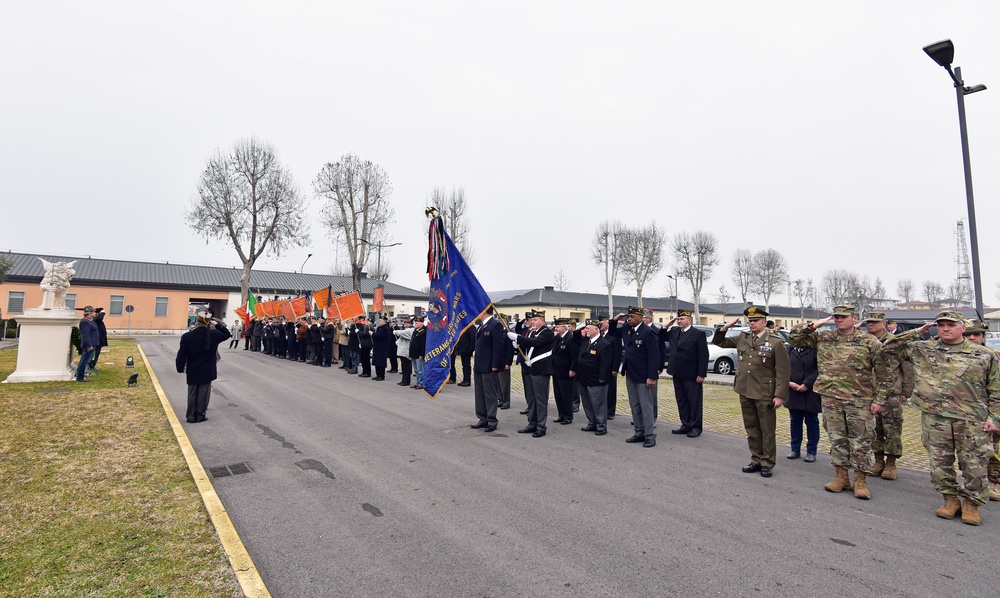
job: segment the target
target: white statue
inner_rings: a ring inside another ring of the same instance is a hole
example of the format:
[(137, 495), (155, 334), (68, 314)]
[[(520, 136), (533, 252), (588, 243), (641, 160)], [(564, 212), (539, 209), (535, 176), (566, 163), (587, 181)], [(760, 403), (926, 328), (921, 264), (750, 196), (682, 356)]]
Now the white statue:
[(51, 263), (39, 257), (46, 271), (39, 286), (43, 291), (43, 301), (40, 309), (67, 309), (65, 302), (66, 295), (70, 285), (70, 281), (75, 275), (74, 267), (77, 261)]

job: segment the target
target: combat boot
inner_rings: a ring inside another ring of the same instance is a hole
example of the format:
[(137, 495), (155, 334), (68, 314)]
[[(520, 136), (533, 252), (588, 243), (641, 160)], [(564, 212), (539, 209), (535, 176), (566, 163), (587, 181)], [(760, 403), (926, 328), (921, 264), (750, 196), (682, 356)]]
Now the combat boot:
[(854, 496), (859, 499), (868, 500), (871, 498), (870, 492), (867, 486), (866, 481), (867, 474), (858, 471), (854, 471), (854, 481), (853, 486), (854, 492)]
[(1000, 501), (1000, 484), (993, 483), (989, 485), (989, 500), (994, 501)]
[(875, 452), (874, 455), (875, 459), (875, 463), (871, 470), (871, 475), (875, 476), (879, 476), (883, 471), (886, 465), (885, 458), (885, 454), (882, 452)]
[(839, 466), (835, 466), (836, 473), (833, 479), (823, 487), (824, 489), (830, 492), (839, 493), (850, 486), (850, 481), (848, 475), (848, 471), (846, 467)]
[[(884, 469), (881, 473), (881, 478), (887, 480), (895, 480), (897, 477), (896, 460), (896, 456), (892, 455), (887, 455), (885, 459), (885, 465)], [(871, 475), (875, 475), (875, 471), (873, 470)]]
[(981, 520), (977, 504), (966, 498), (962, 507), (961, 518), (962, 522), (969, 525), (979, 526), (981, 524)]
[(952, 520), (956, 515), (962, 511), (962, 507), (958, 497), (954, 495), (946, 494), (944, 497), (944, 504), (936, 510), (937, 517)]

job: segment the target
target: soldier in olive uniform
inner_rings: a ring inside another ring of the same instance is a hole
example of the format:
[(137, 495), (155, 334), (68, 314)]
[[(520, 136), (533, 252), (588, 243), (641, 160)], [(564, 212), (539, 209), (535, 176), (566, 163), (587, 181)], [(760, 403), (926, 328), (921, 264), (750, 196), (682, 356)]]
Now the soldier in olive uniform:
[(748, 318), (750, 330), (741, 333), (735, 337), (727, 337), (726, 332), (739, 322), (739, 317), (717, 330), (713, 338), (713, 344), (726, 348), (736, 348), (739, 360), (734, 389), (740, 396), (740, 404), (752, 459), (750, 464), (741, 469), (746, 473), (759, 473), (763, 477), (771, 477), (776, 460), (776, 410), (781, 407), (789, 392), (790, 367), (787, 350), (781, 336), (766, 328), (767, 311), (751, 305), (743, 313)]
[[(887, 405), (885, 410), (875, 415), (875, 434), (872, 445), (875, 463), (870, 473), (887, 480), (895, 480), (897, 476), (896, 461), (902, 454), (903, 404), (913, 392), (913, 367), (907, 351), (903, 351), (897, 356), (887, 356), (887, 365), (892, 378), (892, 388), (887, 398)], [(867, 312), (865, 320), (868, 333), (875, 337), (883, 344), (894, 336), (887, 331), (884, 312)]]
[[(1000, 434), (992, 433), (993, 445), (993, 453), (990, 458), (988, 468), (989, 490), (988, 495), (990, 501), (1000, 501)], [(978, 319), (966, 320), (966, 329), (963, 336), (975, 344), (986, 345), (986, 333), (990, 328)], [(1000, 356), (1000, 351), (993, 349), (994, 353)]]
[[(816, 351), (819, 375), (813, 389), (822, 396), (824, 424), (830, 440), (835, 476), (824, 488), (832, 493), (852, 486), (847, 471), (852, 467), (855, 472), (853, 487), (855, 497), (867, 500), (871, 496), (865, 480), (874, 462), (871, 446), (874, 435), (874, 414), (880, 412), (886, 404), (887, 387), (891, 379), (881, 353), (882, 345), (876, 338), (855, 328), (855, 307), (847, 305), (839, 305), (834, 307), (834, 314), (815, 323), (796, 327), (790, 332), (790, 341), (792, 345)], [(835, 323), (835, 330), (817, 331), (819, 327), (831, 321)]]
[[(890, 356), (909, 348), (914, 368), (916, 384), (912, 402), (921, 412), (922, 440), (928, 451), (933, 486), (944, 496), (944, 504), (935, 512), (938, 517), (952, 519), (960, 512), (963, 524), (980, 525), (979, 507), (988, 501), (988, 464), (993, 448), (991, 433), (1000, 432), (1000, 359), (992, 350), (975, 344), (963, 338), (966, 325), (961, 313), (956, 311), (943, 311), (936, 316), (935, 322), (895, 336), (884, 344), (883, 351)], [(920, 335), (936, 323), (939, 337), (926, 341), (919, 341)], [(963, 483), (959, 485), (955, 468), (956, 457), (962, 473)], [(964, 504), (959, 502), (959, 496), (964, 497)]]

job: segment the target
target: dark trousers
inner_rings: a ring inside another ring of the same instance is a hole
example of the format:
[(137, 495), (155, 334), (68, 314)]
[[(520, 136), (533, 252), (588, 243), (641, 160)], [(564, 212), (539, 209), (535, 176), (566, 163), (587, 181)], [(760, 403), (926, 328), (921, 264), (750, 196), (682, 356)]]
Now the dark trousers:
[(211, 391), (211, 382), (204, 384), (198, 384), (188, 385), (188, 400), (187, 405), (186, 418), (189, 423), (196, 423), (206, 420), (206, 413), (209, 403)]
[(817, 413), (811, 413), (805, 410), (789, 409), (791, 438), (790, 442), (791, 452), (799, 453), (800, 451), (803, 438), (802, 430), (804, 422), (806, 428), (807, 440), (806, 450), (807, 454), (816, 455), (820, 433), (819, 418)]
[(360, 365), (362, 370), (362, 374), (369, 376), (371, 375), (371, 350), (362, 348), (359, 352), (359, 357)]
[(318, 343), (312, 343), (313, 351), (313, 355), (312, 364), (318, 366), (322, 366), (324, 357), (324, 346), (322, 340)]
[(305, 342), (297, 342), (298, 352), (298, 356), (300, 360), (304, 362), (307, 361), (307, 356), (309, 348), (311, 345)]
[(412, 363), (410, 359), (405, 357), (398, 357), (401, 364), (401, 383), (408, 386), (411, 382), (412, 368)]
[(617, 383), (618, 377), (614, 371), (607, 385), (607, 416), (613, 416), (616, 414), (617, 398)]
[(96, 368), (97, 362), (100, 356), (102, 347), (101, 345), (97, 345), (94, 349), (94, 355), (90, 362), (89, 368)]
[(397, 354), (391, 353), (388, 355), (389, 369), (395, 372), (399, 370), (398, 362), (399, 358)]
[(239, 336), (238, 335), (232, 337), (229, 347), (230, 349), (237, 348), (239, 343)]
[(575, 389), (574, 381), (570, 378), (563, 378), (553, 377), (554, 387), (554, 396), (557, 408), (557, 412), (560, 419), (572, 421), (573, 417), (573, 413), (572, 408)]
[(497, 372), (474, 372), (474, 387), (476, 415), (481, 423), (485, 423), (489, 426), (497, 426), (497, 413), (500, 397), (500, 386)]
[(525, 395), (528, 405), (528, 426), (533, 427), (540, 431), (545, 432), (547, 428), (547, 418), (549, 387), (549, 376), (533, 376), (529, 374), (523, 376)]
[(703, 384), (699, 384), (694, 380), (680, 380), (674, 376), (673, 383), (681, 427), (702, 431), (703, 399)]
[(509, 368), (498, 372), (498, 377), (501, 391), (500, 406), (505, 408), (509, 408), (511, 403), (511, 377)]
[(323, 358), (322, 365), (328, 367), (332, 365), (333, 357), (333, 343), (332, 338), (324, 341), (323, 346)]
[(293, 360), (297, 358), (298, 354), (298, 344), (293, 335), (287, 339), (287, 358)]
[(245, 342), (244, 346), (244, 350), (249, 350), (251, 341), (251, 336), (247, 335), (244, 338)]

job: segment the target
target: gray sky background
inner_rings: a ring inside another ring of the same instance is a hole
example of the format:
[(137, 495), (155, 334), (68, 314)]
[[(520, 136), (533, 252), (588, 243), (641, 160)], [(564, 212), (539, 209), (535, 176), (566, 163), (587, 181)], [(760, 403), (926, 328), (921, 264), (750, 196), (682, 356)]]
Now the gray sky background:
[[(575, 291), (603, 292), (599, 270), (588, 257), (593, 230), (606, 217), (635, 225), (652, 218), (669, 232), (711, 230), (721, 239), (722, 259), (702, 299), (714, 302), (720, 284), (735, 294), (728, 270), (733, 250), (775, 248), (787, 256), (792, 277), (819, 280), (828, 269), (843, 268), (882, 278), (892, 293), (899, 277), (948, 283), (955, 278), (955, 222), (967, 214), (955, 93), (947, 73), (922, 53), (922, 46), (950, 36), (967, 85), (986, 83), (990, 90), (966, 97), (986, 304), (997, 304), (1000, 239), (994, 232), (1000, 213), (1000, 2), (947, 2), (907, 1), (876, 2), (338, 2), (6, 3), (0, 31), (0, 113), (2, 250), (228, 266), (240, 264), (234, 249), (197, 238), (182, 219), (208, 156), (251, 134), (272, 143), (318, 214), (311, 184), (322, 165), (352, 151), (383, 166), (392, 180), (396, 220), (390, 239), (404, 244), (387, 252), (395, 282), (416, 288), (425, 286), (426, 202), (434, 186), (464, 187), (469, 200), (478, 276), (488, 291), (550, 285), (561, 268)], [(310, 251), (306, 272), (331, 272), (338, 255), (317, 217), (312, 217), (311, 245), (258, 263), (260, 269), (297, 269)], [(647, 296), (667, 295), (667, 267), (644, 289)]]

